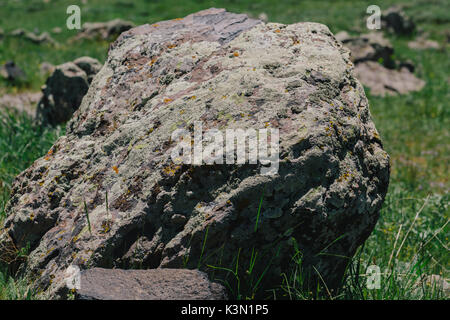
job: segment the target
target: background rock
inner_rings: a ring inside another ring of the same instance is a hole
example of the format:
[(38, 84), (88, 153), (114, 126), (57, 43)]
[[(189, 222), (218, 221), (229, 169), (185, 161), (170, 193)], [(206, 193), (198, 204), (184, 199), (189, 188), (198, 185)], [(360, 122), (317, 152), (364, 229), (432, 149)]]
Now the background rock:
[(225, 287), (217, 283), (210, 282), (204, 273), (196, 270), (178, 269), (125, 270), (117, 269), (110, 269), (95, 268), (82, 271), (80, 279), (80, 289), (76, 290), (76, 299), (83, 300), (223, 300), (227, 298)]
[(15, 30), (11, 31), (10, 36), (17, 37), (19, 37), (37, 44), (47, 43), (52, 45), (56, 45), (57, 43), (50, 35), (48, 32), (44, 32), (40, 34), (39, 34), (32, 32), (27, 31), (23, 29), (17, 29)]
[(73, 62), (69, 62), (55, 67), (53, 72), (47, 80), (45, 85), (42, 89), (43, 95), (42, 99), (38, 102), (36, 117), (39, 122), (44, 125), (48, 124), (53, 125), (60, 124), (69, 120), (74, 112), (78, 109), (84, 96), (87, 92), (91, 81), (94, 76), (101, 68), (101, 64), (98, 60), (88, 57), (82, 57), (77, 59)]
[(411, 49), (421, 50), (428, 49), (439, 49), (440, 47), (439, 43), (436, 41), (428, 39), (426, 34), (423, 34), (415, 39), (415, 40), (408, 42), (408, 47)]
[(24, 80), (25, 78), (25, 74), (23, 70), (19, 67), (16, 65), (14, 61), (7, 61), (0, 69), (0, 73), (4, 79), (11, 81), (20, 80)]
[(394, 50), (389, 40), (383, 37), (383, 34), (379, 32), (374, 32), (351, 37), (347, 32), (343, 31), (336, 34), (336, 38), (344, 44), (351, 52), (351, 59), (355, 64), (367, 61), (382, 61), (383, 65), (389, 68), (395, 68), (395, 61), (393, 61), (392, 56)]
[(114, 41), (121, 33), (130, 29), (135, 25), (131, 22), (126, 21), (119, 19), (115, 19), (107, 22), (87, 22), (83, 24), (82, 29), (72, 40), (91, 39), (100, 39), (110, 41)]
[(355, 68), (355, 72), (358, 79), (365, 85), (371, 89), (371, 94), (380, 96), (400, 94), (404, 94), (413, 91), (419, 91), (424, 87), (425, 83), (424, 81), (415, 77), (405, 66), (399, 70), (392, 70), (385, 68), (378, 63), (370, 61), (358, 64)]
[(402, 6), (397, 5), (392, 7), (382, 12), (381, 18), (382, 24), (382, 28), (390, 32), (400, 35), (408, 35), (412, 34), (415, 30), (415, 24), (411, 18), (404, 13)]
[(393, 59), (394, 49), (389, 41), (379, 32), (374, 32), (357, 36), (350, 36), (347, 32), (343, 31), (336, 34), (336, 39), (342, 42), (351, 52), (351, 59), (355, 64), (355, 70), (357, 77), (361, 83), (370, 89), (371, 94), (378, 96), (401, 94), (405, 94), (412, 91), (420, 91), (426, 83), (413, 74), (415, 68), (412, 61), (400, 61)]
[(75, 59), (73, 62), (86, 73), (88, 80), (89, 85), (91, 83), (93, 78), (100, 70), (102, 66), (102, 64), (96, 59), (89, 57), (86, 56)]
[(22, 92), (24, 93), (12, 94), (0, 94), (0, 108), (6, 108), (12, 110), (16, 110), (20, 112), (26, 112), (30, 117), (34, 118), (36, 113), (36, 106), (38, 102), (42, 96), (42, 92)]
[[(292, 267), (292, 255), (300, 250), (307, 284), (315, 288), (323, 280), (331, 290), (338, 288), (349, 259), (370, 234), (377, 220), (389, 182), (389, 160), (371, 118), (364, 90), (354, 75), (348, 51), (333, 36), (326, 26), (317, 23), (265, 24), (241, 14), (228, 13), (222, 9), (210, 9), (178, 19), (137, 27), (122, 34), (111, 46), (107, 62), (95, 77), (80, 107), (67, 125), (67, 135), (60, 138), (46, 155), (17, 177), (13, 184), (4, 231), (18, 249), (30, 244), (31, 253), (19, 271), (31, 280), (42, 295), (61, 298), (65, 271), (70, 264), (83, 268), (185, 268), (206, 270), (211, 277), (232, 283), (235, 279), (230, 273), (213, 267), (234, 268), (238, 264), (238, 274), (243, 284), (262, 277), (262, 290), (281, 284), (281, 275)], [(170, 156), (177, 143), (170, 138), (176, 128), (193, 129), (194, 121), (202, 121), (203, 129), (278, 128), (280, 133), (280, 168), (276, 175), (261, 175), (262, 164), (226, 165), (175, 165)], [(84, 85), (86, 81), (75, 64), (68, 67)], [(61, 70), (58, 77), (65, 78)]]
[(41, 75), (49, 77), (48, 76), (54, 72), (55, 68), (55, 66), (48, 62), (44, 62), (40, 64), (39, 68)]

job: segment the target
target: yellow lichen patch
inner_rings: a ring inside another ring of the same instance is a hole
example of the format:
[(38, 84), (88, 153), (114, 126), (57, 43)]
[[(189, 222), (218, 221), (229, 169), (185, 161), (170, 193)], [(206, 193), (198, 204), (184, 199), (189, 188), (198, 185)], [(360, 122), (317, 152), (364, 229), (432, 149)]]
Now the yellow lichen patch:
[(195, 100), (197, 97), (194, 95), (190, 97), (191, 100)]
[(119, 170), (117, 166), (113, 166), (112, 168), (115, 173), (118, 174), (119, 172)]
[(151, 61), (147, 64), (151, 66), (157, 61), (157, 60), (158, 59), (155, 58), (151, 59)]
[(233, 54), (234, 57), (238, 57), (239, 55), (239, 54), (236, 50)]
[(51, 151), (50, 149), (44, 158), (46, 161), (50, 160), (50, 159), (53, 154), (53, 149), (51, 149)]
[(340, 176), (337, 180), (338, 180), (338, 182), (346, 181), (348, 180), (350, 176), (354, 176), (353, 174), (351, 175), (350, 173), (346, 172)]
[(177, 46), (175, 44), (171, 44), (166, 47), (169, 49), (171, 49)]
[(281, 30), (279, 29), (277, 29), (273, 32), (277, 33), (281, 33)]
[(163, 170), (164, 173), (171, 176), (174, 176), (175, 174), (181, 167), (180, 165), (172, 165), (165, 167)]
[(158, 27), (160, 25), (156, 24), (153, 24), (152, 27)]
[(162, 101), (166, 104), (172, 101), (172, 99), (168, 98), (166, 98)]
[(30, 220), (33, 221), (35, 216), (34, 213), (31, 213), (30, 216)]

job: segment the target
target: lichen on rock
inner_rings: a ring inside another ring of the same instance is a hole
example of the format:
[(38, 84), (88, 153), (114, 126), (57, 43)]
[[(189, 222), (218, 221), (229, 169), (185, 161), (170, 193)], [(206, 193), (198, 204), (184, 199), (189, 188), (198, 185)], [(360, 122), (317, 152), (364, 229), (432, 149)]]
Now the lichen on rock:
[[(251, 273), (263, 277), (260, 287), (266, 289), (280, 284), (282, 272), (288, 272), (296, 248), (303, 254), (304, 271), (310, 271), (310, 281), (325, 281), (329, 288), (338, 288), (349, 259), (374, 229), (387, 188), (389, 177), (389, 160), (371, 118), (364, 90), (354, 75), (349, 53), (324, 25), (306, 22), (289, 25), (266, 23), (220, 9), (209, 9), (178, 19), (138, 27), (125, 32), (112, 44), (106, 63), (95, 77), (80, 107), (67, 125), (67, 134), (59, 139), (46, 156), (37, 160), (15, 179), (4, 230), (19, 248), (30, 245), (31, 253), (19, 270), (33, 281), (44, 297), (65, 297), (64, 272), (71, 264), (86, 268), (199, 268), (222, 280), (230, 277), (230, 273), (216, 269), (240, 266), (238, 271), (244, 280), (251, 262), (255, 262)], [(195, 121), (201, 121), (204, 129), (275, 128), (279, 130), (279, 169), (276, 175), (261, 175), (261, 164), (175, 165), (170, 156), (176, 142), (171, 140), (171, 133), (179, 127), (190, 131)]]

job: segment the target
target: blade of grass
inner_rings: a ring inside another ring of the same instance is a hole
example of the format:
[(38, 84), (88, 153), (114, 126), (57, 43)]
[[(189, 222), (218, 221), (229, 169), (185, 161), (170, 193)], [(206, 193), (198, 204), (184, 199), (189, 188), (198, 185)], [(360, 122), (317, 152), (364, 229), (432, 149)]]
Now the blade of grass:
[(86, 219), (87, 219), (88, 227), (90, 233), (92, 236), (91, 227), (89, 216), (87, 205), (85, 199), (83, 199), (84, 204), (84, 208)]

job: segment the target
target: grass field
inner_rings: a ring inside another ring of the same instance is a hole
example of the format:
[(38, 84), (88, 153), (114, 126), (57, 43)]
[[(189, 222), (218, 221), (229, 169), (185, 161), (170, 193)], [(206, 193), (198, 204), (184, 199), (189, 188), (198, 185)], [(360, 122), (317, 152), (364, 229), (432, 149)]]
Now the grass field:
[[(450, 56), (447, 49), (415, 51), (408, 48), (407, 43), (412, 38), (389, 35), (395, 49), (397, 59), (411, 59), (416, 65), (416, 75), (427, 82), (424, 90), (406, 95), (381, 98), (368, 95), (372, 115), (385, 147), (391, 157), (391, 180), (388, 194), (377, 225), (373, 233), (355, 257), (343, 289), (338, 295), (324, 298), (346, 299), (448, 299), (440, 288), (425, 280), (418, 286), (419, 279), (435, 274), (448, 279), (450, 256), (448, 250), (449, 224), (449, 173), (450, 83)], [(19, 83), (10, 83), (0, 78), (0, 92), (38, 91), (46, 79), (39, 71), (40, 64), (46, 61), (56, 65), (86, 55), (105, 61), (109, 43), (103, 42), (85, 41), (75, 46), (66, 41), (77, 33), (65, 28), (67, 5), (79, 4), (82, 9), (82, 22), (105, 21), (116, 18), (133, 21), (136, 25), (180, 17), (199, 10), (211, 7), (224, 7), (230, 11), (247, 13), (255, 17), (264, 12), (268, 15), (269, 21), (287, 23), (310, 21), (325, 23), (333, 33), (343, 30), (367, 32), (365, 28), (365, 10), (371, 4), (378, 4), (383, 10), (400, 1), (346, 1), (340, 0), (296, 1), (255, 1), (251, 0), (219, 1), (158, 1), (90, 0), (84, 5), (81, 1), (65, 0), (40, 1), (34, 0), (0, 0), (0, 26), (6, 33), (15, 29), (49, 31), (55, 27), (62, 27), (62, 33), (51, 35), (60, 43), (57, 47), (29, 43), (19, 39), (7, 37), (0, 44), (0, 64), (10, 59), (26, 71), (27, 79)], [(26, 168), (37, 158), (45, 154), (58, 136), (64, 134), (64, 128), (43, 129), (35, 127), (27, 116), (0, 111), (0, 221), (5, 217), (4, 209), (13, 177)], [(411, 6), (404, 9), (416, 22), (419, 28), (429, 33), (431, 38), (442, 44), (445, 40), (444, 30), (450, 30), (450, 2), (446, 0), (403, 0)], [(12, 278), (5, 272), (0, 271), (0, 299), (14, 299), (33, 298), (22, 280)], [(316, 299), (316, 293), (304, 292), (300, 289), (298, 273), (287, 274), (279, 295), (293, 299)], [(382, 272), (380, 289), (367, 289), (365, 275), (368, 265), (377, 265)]]

